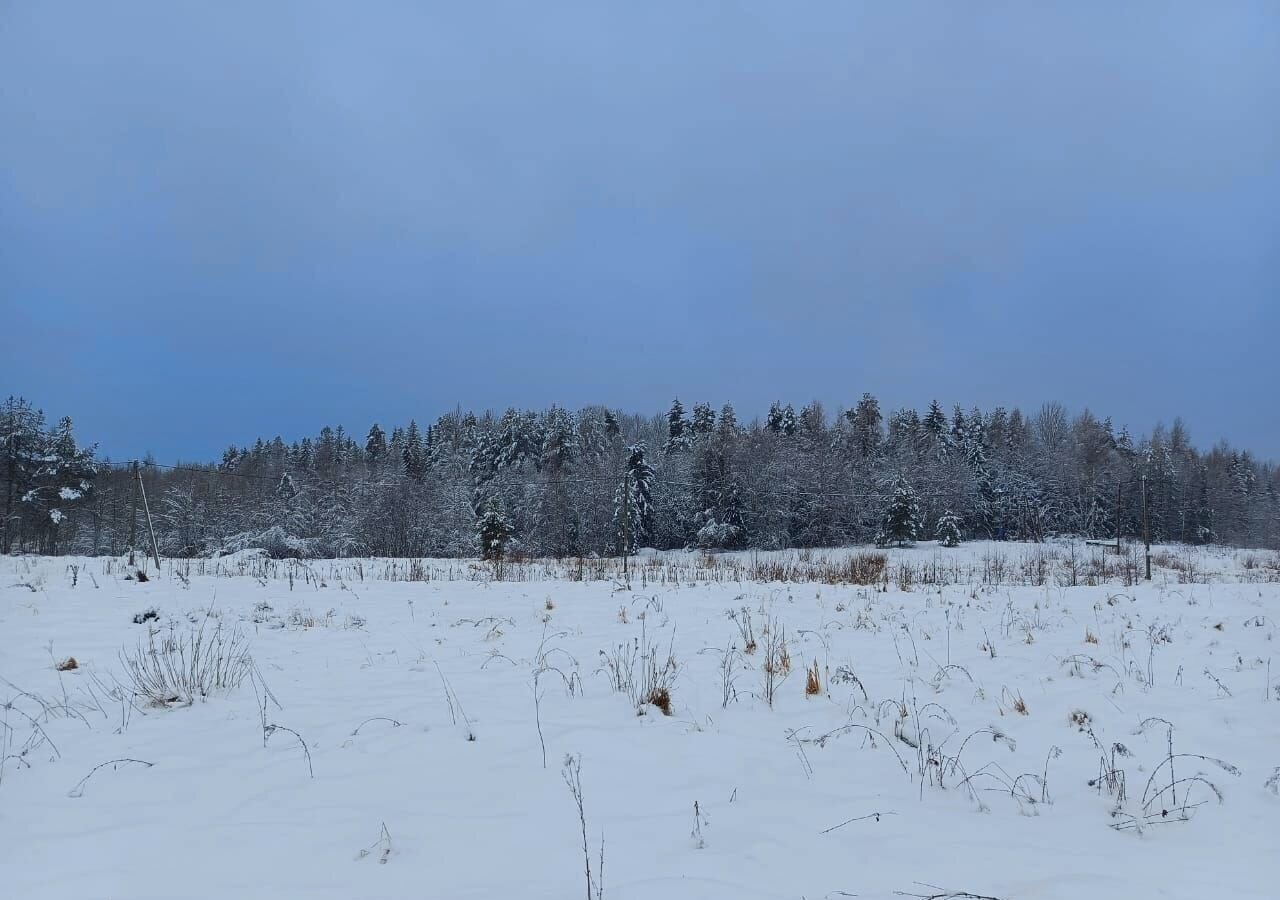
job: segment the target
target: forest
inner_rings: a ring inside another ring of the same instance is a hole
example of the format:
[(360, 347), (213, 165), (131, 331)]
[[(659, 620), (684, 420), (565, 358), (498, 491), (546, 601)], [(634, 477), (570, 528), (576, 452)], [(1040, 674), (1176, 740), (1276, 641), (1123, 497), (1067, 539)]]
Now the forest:
[(607, 556), (645, 548), (761, 549), (982, 539), (1037, 541), (1059, 535), (1106, 538), (1140, 538), (1145, 520), (1152, 541), (1280, 547), (1280, 470), (1226, 443), (1197, 449), (1181, 419), (1138, 437), (1087, 410), (1075, 414), (1052, 402), (1027, 415), (1018, 409), (900, 409), (884, 415), (871, 393), (850, 407), (829, 415), (820, 404), (773, 404), (765, 418), (740, 422), (732, 407), (674, 402), (666, 414), (642, 416), (599, 407), (474, 413), (457, 409), (425, 425), (372, 426), (358, 436), (337, 425), (288, 444), (279, 436), (227, 447), (218, 460), (201, 462), (111, 461), (77, 440), (69, 417), (51, 425), (29, 401), (11, 396), (0, 408), (0, 481), (4, 507), (0, 551), (54, 554), (117, 554), (150, 547), (151, 528), (163, 556), (204, 556), (260, 547), (275, 556)]

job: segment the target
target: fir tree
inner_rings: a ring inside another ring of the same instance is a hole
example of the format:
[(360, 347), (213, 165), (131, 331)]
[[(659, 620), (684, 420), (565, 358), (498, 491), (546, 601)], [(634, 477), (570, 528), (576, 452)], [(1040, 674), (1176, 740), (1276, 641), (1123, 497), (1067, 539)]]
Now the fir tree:
[(378, 424), (374, 423), (370, 428), (366, 439), (365, 448), (366, 458), (370, 468), (378, 468), (387, 455), (388, 451), (385, 434)]
[(796, 434), (798, 427), (796, 415), (792, 405), (788, 403), (781, 411), (779, 428), (781, 433), (785, 436), (790, 437)]
[(939, 454), (945, 454), (947, 446), (947, 425), (946, 418), (937, 400), (931, 401), (929, 410), (921, 424), (924, 440), (929, 450)]
[(953, 408), (953, 414), (950, 437), (950, 444), (955, 447), (963, 449), (967, 443), (968, 423), (965, 415), (958, 403)]
[(824, 409), (821, 404), (816, 401), (803, 407), (796, 421), (795, 432), (803, 435), (811, 445), (821, 440), (826, 433), (826, 421)]
[(408, 428), (404, 435), (402, 449), (403, 473), (410, 479), (416, 481), (422, 481), (425, 474), (425, 456), (419, 428), (415, 420), (411, 420)]
[(957, 547), (961, 542), (960, 519), (948, 510), (938, 520), (935, 531), (935, 536), (940, 545), (947, 547)]
[(695, 438), (709, 435), (715, 428), (715, 414), (710, 405), (705, 403), (700, 403), (694, 405), (690, 429)]
[(771, 433), (776, 435), (781, 434), (783, 425), (783, 418), (782, 409), (780, 403), (776, 401), (770, 406), (766, 420), (766, 430)]
[(898, 475), (893, 484), (893, 493), (884, 515), (879, 542), (884, 545), (895, 543), (900, 547), (913, 543), (918, 538), (920, 529), (920, 511), (916, 493), (903, 476)]
[(721, 410), (718, 425), (718, 432), (722, 440), (728, 439), (737, 433), (737, 423), (736, 414), (732, 405), (726, 402)]
[(845, 415), (851, 426), (853, 449), (856, 455), (864, 460), (872, 459), (878, 454), (883, 440), (882, 427), (882, 417), (878, 403), (872, 394), (864, 393), (856, 408)]
[(665, 448), (667, 452), (674, 452), (685, 449), (689, 446), (688, 436), (689, 424), (685, 417), (684, 407), (677, 397), (673, 402), (667, 416), (668, 426), (668, 436)]
[(604, 432), (607, 438), (612, 441), (620, 436), (621, 431), (618, 419), (614, 412), (606, 410), (603, 417)]
[(481, 555), (483, 560), (497, 562), (503, 559), (507, 544), (513, 534), (513, 529), (508, 520), (500, 497), (492, 494), (486, 501), (483, 513), (476, 525), (481, 545)]
[(641, 443), (627, 448), (626, 476), (615, 494), (614, 524), (619, 551), (626, 549), (633, 552), (647, 543), (653, 534), (654, 516), (652, 493), (654, 471), (647, 461), (645, 445)]

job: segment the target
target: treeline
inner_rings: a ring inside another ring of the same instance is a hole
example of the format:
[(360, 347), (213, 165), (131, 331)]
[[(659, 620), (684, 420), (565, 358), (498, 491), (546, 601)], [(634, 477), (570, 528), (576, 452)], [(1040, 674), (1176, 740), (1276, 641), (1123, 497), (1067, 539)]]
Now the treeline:
[[(1280, 472), (1227, 444), (1197, 450), (1180, 420), (1138, 438), (1087, 411), (1072, 416), (1059, 404), (1047, 404), (1030, 416), (1016, 409), (903, 409), (885, 416), (869, 393), (851, 409), (829, 416), (817, 402), (799, 409), (776, 403), (764, 419), (740, 423), (731, 406), (673, 404), (666, 416), (641, 417), (598, 407), (478, 414), (457, 410), (422, 428), (416, 421), (387, 431), (376, 424), (357, 437), (336, 426), (287, 445), (280, 437), (227, 448), (219, 462), (163, 467), (145, 460), (139, 467), (162, 554), (186, 556), (261, 546), (276, 555), (466, 556), (498, 552), (561, 556), (617, 553), (625, 547), (786, 548), (917, 538), (1038, 540), (1061, 534), (1111, 538), (1118, 518), (1124, 536), (1141, 535), (1144, 490), (1152, 540), (1276, 547), (1280, 542)], [(28, 403), (11, 398), (0, 412), (5, 508), (3, 550), (118, 554), (149, 539), (134, 467), (97, 461), (91, 448), (76, 448), (69, 419), (50, 429)]]

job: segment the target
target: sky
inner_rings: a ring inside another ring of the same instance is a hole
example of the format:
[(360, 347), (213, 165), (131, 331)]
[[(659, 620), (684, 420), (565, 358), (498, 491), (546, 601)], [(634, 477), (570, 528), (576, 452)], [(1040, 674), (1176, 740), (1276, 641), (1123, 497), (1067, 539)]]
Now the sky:
[(329, 423), (362, 434), (371, 422), (429, 421), (449, 409), (596, 405), (654, 414), (672, 401), (733, 403), (742, 418), (764, 413), (771, 401), (851, 406), (867, 390), (887, 409), (941, 403), (1035, 409), (1049, 399), (1112, 418), (1138, 432), (1181, 415), (1201, 447), (1223, 439), (1280, 460), (1280, 3), (1261, 2), (740, 2), (364, 3), (0, 2), (0, 394), (23, 394), (118, 460), (151, 451), (159, 461), (208, 459), (260, 435), (297, 439)]

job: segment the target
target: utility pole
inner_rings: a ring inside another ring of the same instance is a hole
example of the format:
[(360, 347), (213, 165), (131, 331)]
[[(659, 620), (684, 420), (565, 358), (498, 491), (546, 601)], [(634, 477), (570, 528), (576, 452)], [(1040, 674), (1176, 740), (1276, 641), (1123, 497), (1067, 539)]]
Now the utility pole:
[(1141, 478), (1142, 498), (1142, 520), (1143, 536), (1145, 547), (1145, 580), (1151, 581), (1151, 560), (1148, 509), (1147, 477), (1144, 473)]
[(623, 572), (624, 578), (629, 583), (628, 561), (630, 545), (632, 538), (633, 529), (630, 512), (630, 471), (628, 467), (624, 472), (623, 493), (623, 523), (624, 527), (623, 542)]
[(1117, 482), (1117, 489), (1116, 512), (1116, 522), (1115, 526), (1116, 534), (1116, 554), (1121, 553), (1121, 513), (1122, 491), (1122, 482)]
[(140, 469), (136, 461), (134, 464), (139, 489), (142, 498), (153, 549), (154, 560), (157, 568), (157, 577), (159, 577), (161, 564), (158, 552), (158, 545), (156, 539), (151, 515), (145, 491), (145, 486), (142, 479)]
[(138, 462), (135, 459), (132, 464), (136, 479), (131, 494), (131, 514), (128, 541), (128, 546), (131, 557), (135, 547), (136, 536), (137, 514), (138, 486), (141, 482), (138, 466)]

